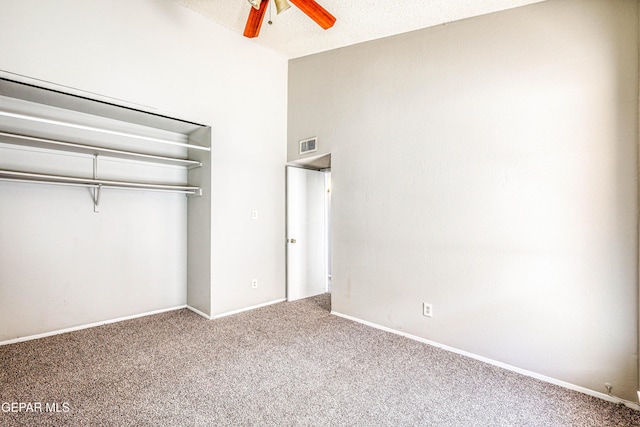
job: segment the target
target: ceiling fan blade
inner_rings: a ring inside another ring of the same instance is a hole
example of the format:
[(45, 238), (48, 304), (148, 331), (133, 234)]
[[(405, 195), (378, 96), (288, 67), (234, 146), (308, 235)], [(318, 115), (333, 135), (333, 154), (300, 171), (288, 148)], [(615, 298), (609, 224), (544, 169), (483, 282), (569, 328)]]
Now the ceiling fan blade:
[(260, 7), (258, 10), (253, 7), (251, 7), (249, 15), (246, 24), (244, 32), (244, 36), (249, 38), (253, 38), (259, 35), (260, 30), (269, 2), (268, 0), (261, 2)]
[(313, 0), (288, 0), (296, 6), (313, 20), (320, 26), (325, 30), (333, 26), (336, 20), (337, 19), (316, 2)]

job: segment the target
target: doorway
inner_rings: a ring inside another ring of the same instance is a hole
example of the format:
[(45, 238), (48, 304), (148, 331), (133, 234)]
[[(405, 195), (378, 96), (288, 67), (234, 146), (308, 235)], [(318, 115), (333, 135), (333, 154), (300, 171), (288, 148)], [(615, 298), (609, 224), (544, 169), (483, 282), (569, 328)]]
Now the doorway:
[(294, 164), (287, 167), (286, 173), (287, 179), (287, 247), (286, 251), (287, 261), (286, 269), (287, 285), (287, 301), (293, 301), (325, 293), (330, 291), (331, 269), (331, 239), (330, 235), (331, 213), (331, 175), (330, 168), (314, 169), (306, 165)]

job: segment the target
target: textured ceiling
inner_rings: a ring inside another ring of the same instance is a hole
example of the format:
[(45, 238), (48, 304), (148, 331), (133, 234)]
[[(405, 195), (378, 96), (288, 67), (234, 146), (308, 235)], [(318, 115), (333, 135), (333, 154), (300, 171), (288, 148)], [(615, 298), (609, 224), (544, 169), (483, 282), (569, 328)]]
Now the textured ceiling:
[[(252, 41), (279, 53), (289, 58), (294, 58), (371, 40), (467, 18), (525, 5), (539, 2), (545, 0), (396, 0), (374, 1), (336, 0), (316, 0), (321, 5), (338, 19), (332, 28), (325, 31), (293, 5), (290, 9), (277, 16), (273, 3), (264, 20), (260, 35)], [(247, 17), (251, 7), (247, 0), (173, 0), (242, 35)], [(270, 11), (273, 24), (268, 25)]]

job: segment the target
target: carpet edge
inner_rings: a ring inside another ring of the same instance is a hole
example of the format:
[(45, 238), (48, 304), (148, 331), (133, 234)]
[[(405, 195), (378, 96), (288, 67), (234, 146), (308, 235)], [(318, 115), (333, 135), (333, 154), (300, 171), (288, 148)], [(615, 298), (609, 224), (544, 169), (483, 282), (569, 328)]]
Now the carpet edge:
[(640, 411), (640, 404), (583, 387), (511, 365), (482, 356), (452, 347), (414, 335), (384, 326), (335, 311), (331, 311), (331, 314), (336, 316), (387, 332), (402, 336), (409, 339), (423, 343), (454, 353), (464, 356), (495, 366), (529, 377), (536, 379), (607, 401), (618, 404), (620, 403), (634, 410)]
[(187, 308), (186, 304), (177, 306), (140, 313), (116, 318), (104, 320), (57, 330), (21, 337), (19, 337), (3, 341), (0, 341), (0, 346), (8, 345), (28, 341), (66, 333), (95, 327), (134, 319), (181, 309)]

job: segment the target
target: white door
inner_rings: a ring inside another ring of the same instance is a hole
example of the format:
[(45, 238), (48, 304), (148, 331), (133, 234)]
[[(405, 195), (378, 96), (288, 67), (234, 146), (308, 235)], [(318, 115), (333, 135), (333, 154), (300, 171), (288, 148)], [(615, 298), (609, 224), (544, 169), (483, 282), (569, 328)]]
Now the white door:
[(291, 167), (287, 167), (287, 300), (292, 301), (324, 293), (327, 285), (327, 274), (326, 203), (325, 172)]

